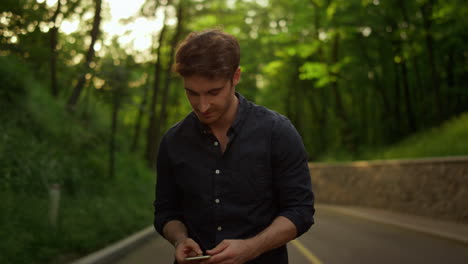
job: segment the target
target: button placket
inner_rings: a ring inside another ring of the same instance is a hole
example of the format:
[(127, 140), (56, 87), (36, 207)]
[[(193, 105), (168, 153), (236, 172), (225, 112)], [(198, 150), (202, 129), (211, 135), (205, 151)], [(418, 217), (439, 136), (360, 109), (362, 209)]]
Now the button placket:
[[(214, 170), (214, 180), (215, 184), (214, 189), (215, 187), (212, 198), (214, 203), (213, 207), (214, 209), (214, 228), (218, 231), (216, 231), (220, 236), (223, 231), (223, 205), (221, 204), (221, 200), (223, 196), (222, 185), (224, 181), (224, 177), (221, 175), (221, 171), (224, 167), (223, 158), (222, 156), (218, 156)], [(214, 139), (212, 142), (218, 149), (220, 145), (219, 141)], [(216, 237), (218, 238), (218, 234)]]

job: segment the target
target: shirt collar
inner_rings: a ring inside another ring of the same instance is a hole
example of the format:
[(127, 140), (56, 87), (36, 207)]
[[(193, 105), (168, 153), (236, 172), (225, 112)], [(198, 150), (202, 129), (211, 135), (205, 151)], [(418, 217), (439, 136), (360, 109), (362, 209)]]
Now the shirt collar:
[(246, 118), (251, 106), (248, 100), (236, 91), (235, 94), (238, 98), (239, 102), (239, 106), (237, 110), (236, 117), (228, 132), (228, 133), (232, 130), (236, 133), (239, 131)]

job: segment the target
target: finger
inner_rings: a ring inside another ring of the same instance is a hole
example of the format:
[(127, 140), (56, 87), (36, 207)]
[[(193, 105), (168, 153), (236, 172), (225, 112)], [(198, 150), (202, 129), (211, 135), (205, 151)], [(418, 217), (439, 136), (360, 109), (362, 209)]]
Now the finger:
[(204, 261), (199, 264), (216, 264), (225, 263), (223, 262), (230, 259), (230, 257), (226, 251), (224, 251), (216, 255), (212, 255), (211, 258)]
[(227, 242), (223, 241), (214, 248), (210, 250), (207, 250), (207, 254), (211, 255), (215, 255), (218, 254), (227, 248), (229, 244)]
[(193, 257), (198, 255), (196, 252), (191, 249), (191, 247), (185, 244), (182, 244), (176, 248), (175, 255), (176, 259), (178, 263), (186, 263), (185, 260), (186, 257)]
[(203, 253), (203, 252), (199, 246), (195, 241), (190, 239), (187, 244), (188, 247), (198, 255), (202, 255)]
[(177, 263), (180, 264), (185, 263), (185, 259), (186, 255), (184, 253), (180, 252), (176, 252), (175, 256), (176, 260)]
[(182, 264), (190, 263), (191, 264), (197, 264), (200, 262), (198, 261), (186, 261), (185, 259), (189, 257), (195, 257), (199, 255), (194, 251), (192, 251), (187, 254), (183, 254), (183, 255), (176, 256), (177, 263)]

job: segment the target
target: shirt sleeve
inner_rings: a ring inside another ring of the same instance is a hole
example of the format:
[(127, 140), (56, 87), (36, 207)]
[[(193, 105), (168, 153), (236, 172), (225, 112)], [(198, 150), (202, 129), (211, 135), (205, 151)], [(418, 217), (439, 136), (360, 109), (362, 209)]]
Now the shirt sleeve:
[(276, 192), (280, 210), (279, 215), (287, 218), (294, 223), (297, 229), (297, 237), (306, 232), (314, 222), (314, 195), (312, 190), (311, 177), (308, 165), (307, 154), (301, 138), (297, 131), (292, 124), (287, 118), (284, 117), (276, 122), (273, 129), (272, 140), (272, 157), (273, 179), (275, 191)]
[(158, 233), (163, 236), (163, 229), (166, 223), (172, 220), (178, 220), (182, 221), (183, 217), (180, 210), (180, 203), (179, 198), (177, 195), (175, 179), (173, 172), (173, 167), (171, 163), (168, 151), (168, 146), (166, 137), (164, 137), (161, 142), (159, 149), (157, 160), (157, 175), (155, 192), (154, 211), (154, 226)]

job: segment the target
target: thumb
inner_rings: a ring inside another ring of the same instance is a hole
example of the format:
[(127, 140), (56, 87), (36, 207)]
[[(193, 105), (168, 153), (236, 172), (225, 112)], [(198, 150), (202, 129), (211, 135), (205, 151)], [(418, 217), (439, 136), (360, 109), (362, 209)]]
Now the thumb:
[(207, 250), (207, 254), (211, 255), (215, 255), (221, 252), (228, 247), (229, 244), (227, 242), (223, 241), (214, 248), (210, 250)]

